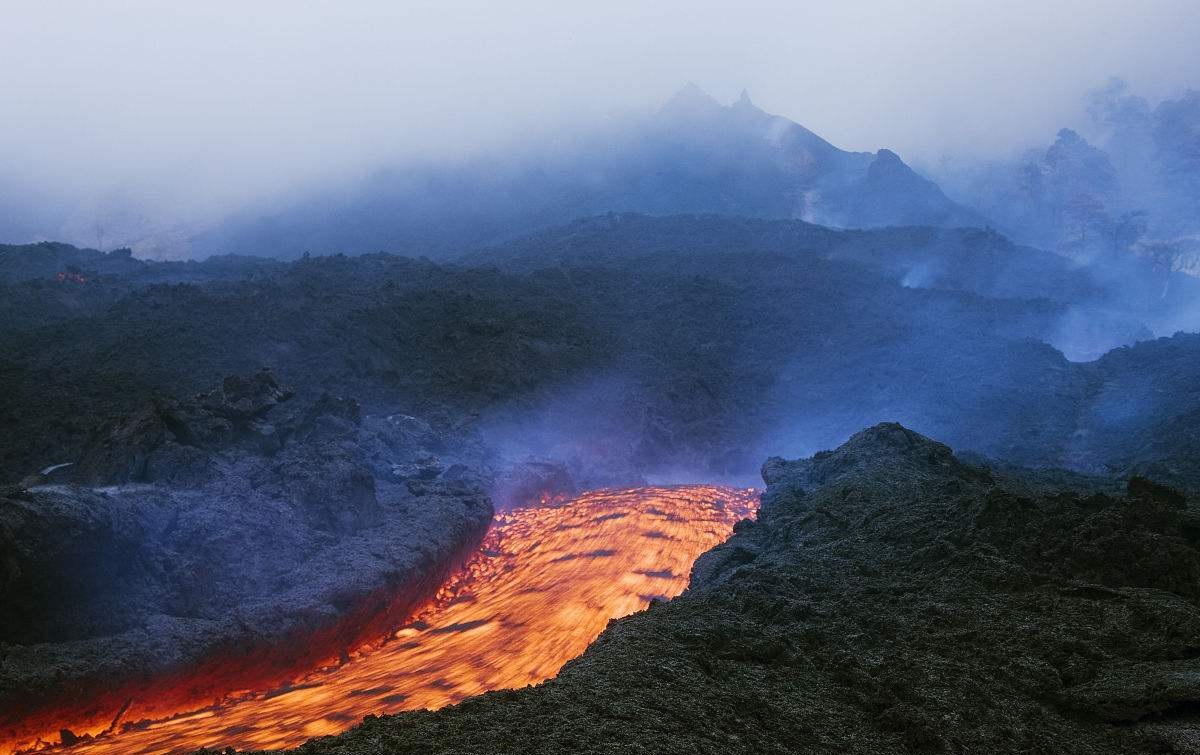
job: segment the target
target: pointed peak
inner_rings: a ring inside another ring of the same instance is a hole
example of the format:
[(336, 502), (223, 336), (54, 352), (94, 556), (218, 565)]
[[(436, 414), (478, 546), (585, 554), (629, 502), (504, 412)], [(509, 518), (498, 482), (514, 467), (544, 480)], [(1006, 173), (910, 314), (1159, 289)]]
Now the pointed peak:
[(881, 149), (876, 152), (875, 158), (868, 167), (867, 177), (869, 181), (887, 180), (891, 181), (902, 180), (908, 182), (915, 180), (920, 184), (929, 183), (901, 159), (899, 155), (889, 149)]
[(882, 164), (903, 164), (902, 160), (896, 153), (889, 149), (884, 148), (878, 150), (876, 154), (876, 161)]
[(706, 92), (694, 83), (689, 81), (686, 85), (668, 100), (662, 108), (662, 112), (696, 113), (718, 109), (722, 106)]
[(746, 108), (753, 108), (755, 107), (746, 89), (742, 89), (740, 96), (736, 104), (738, 106)]
[(1057, 133), (1057, 141), (1066, 144), (1073, 144), (1086, 143), (1086, 140), (1077, 132), (1072, 129), (1064, 128)]

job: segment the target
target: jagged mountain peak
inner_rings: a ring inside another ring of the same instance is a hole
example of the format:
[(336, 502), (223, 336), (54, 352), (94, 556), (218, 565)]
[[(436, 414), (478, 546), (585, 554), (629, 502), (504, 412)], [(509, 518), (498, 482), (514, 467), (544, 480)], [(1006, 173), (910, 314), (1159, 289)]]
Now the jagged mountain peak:
[(684, 121), (699, 119), (704, 120), (716, 118), (721, 119), (728, 119), (734, 116), (744, 122), (747, 115), (755, 116), (754, 123), (763, 118), (775, 119), (779, 116), (770, 116), (753, 103), (746, 88), (742, 90), (738, 99), (729, 105), (723, 104), (693, 82), (689, 82), (666, 101), (659, 111), (660, 116), (674, 117)]
[(492, 244), (589, 215), (629, 211), (658, 216), (711, 213), (765, 218), (796, 219), (845, 229), (913, 224), (949, 227), (986, 225), (986, 221), (950, 200), (935, 185), (910, 170), (894, 153), (848, 152), (788, 118), (765, 111), (752, 103), (747, 91), (731, 105), (723, 105), (691, 81), (667, 100), (654, 116), (626, 124), (584, 142), (568, 156), (532, 154), (510, 169), (497, 169), (497, 161), (482, 160), (449, 170), (436, 166), (380, 172), (365, 185), (310, 198), (273, 215), (238, 217), (192, 241), (194, 251), (219, 253), (270, 250), (279, 255), (340, 251), (355, 253), (380, 250), (436, 256)]
[(660, 110), (660, 114), (693, 116), (700, 114), (710, 114), (722, 110), (723, 106), (709, 94), (693, 82), (689, 81), (664, 104)]
[(923, 181), (908, 164), (903, 161), (896, 153), (888, 149), (880, 149), (875, 154), (868, 168), (867, 175), (868, 181), (895, 180), (910, 180), (915, 179)]
[(882, 148), (877, 151), (876, 156), (876, 162), (879, 164), (903, 164), (903, 162), (899, 156), (890, 149)]

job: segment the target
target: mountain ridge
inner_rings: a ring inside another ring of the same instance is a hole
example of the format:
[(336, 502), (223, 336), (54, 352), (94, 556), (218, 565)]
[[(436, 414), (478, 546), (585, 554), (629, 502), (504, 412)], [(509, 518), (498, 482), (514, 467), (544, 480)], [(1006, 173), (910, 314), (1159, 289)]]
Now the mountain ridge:
[(217, 253), (293, 256), (310, 253), (386, 251), (439, 258), (466, 247), (490, 244), (587, 215), (628, 210), (654, 215), (714, 212), (755, 217), (804, 219), (845, 228), (924, 224), (947, 227), (988, 225), (986, 218), (953, 202), (932, 182), (916, 173), (889, 149), (875, 153), (843, 151), (792, 120), (762, 111), (746, 96), (731, 105), (722, 105), (692, 84), (673, 96), (650, 118), (621, 123), (569, 152), (537, 152), (517, 160), (481, 159), (454, 167), (390, 168), (343, 189), (314, 193), (280, 209), (246, 211), (193, 238), (192, 256)]

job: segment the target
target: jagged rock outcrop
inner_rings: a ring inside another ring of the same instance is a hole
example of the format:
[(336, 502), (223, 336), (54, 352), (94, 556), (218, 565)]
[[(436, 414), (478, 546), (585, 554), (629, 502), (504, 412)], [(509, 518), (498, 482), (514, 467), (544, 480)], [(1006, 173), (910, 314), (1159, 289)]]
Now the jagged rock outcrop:
[(311, 741), (301, 753), (535, 752), (762, 753), (1107, 753), (1194, 752), (1200, 687), (1200, 516), (1176, 492), (1142, 479), (1131, 480), (1124, 494), (1107, 480), (985, 468), (966, 463), (948, 448), (894, 423), (862, 431), (836, 450), (798, 461), (770, 460), (763, 469), (768, 486), (758, 520), (741, 522), (730, 540), (699, 559), (685, 595), (614, 623), (555, 679), (535, 688), (484, 695), (445, 710), (371, 718), (345, 735)]
[[(184, 401), (158, 397), (150, 398), (136, 413), (110, 421), (94, 434), (73, 471), (73, 480), (79, 484), (104, 485), (138, 482), (193, 481), (207, 477), (214, 471), (209, 463), (211, 452), (237, 445), (268, 453), (280, 448), (281, 439), (277, 428), (265, 419), (268, 412), (292, 396), (292, 390), (280, 387), (270, 370), (265, 368), (249, 376), (229, 376), (211, 391)], [(329, 413), (324, 398), (309, 410), (321, 416)]]
[(133, 258), (129, 248), (116, 249), (106, 253), (91, 249), (80, 249), (68, 244), (49, 242), (18, 245), (0, 244), (0, 282), (7, 283), (41, 278), (53, 280), (61, 274), (60, 282), (70, 277), (70, 282), (83, 282), (97, 275), (129, 275), (138, 271), (146, 264)]
[(462, 474), (447, 480), (427, 465), (419, 490), (390, 475), (395, 466), (426, 463), (432, 447), (454, 453), (416, 418), (364, 418), (356, 401), (326, 395), (289, 413), (278, 411), (290, 395), (266, 370), (247, 377), (229, 377), (217, 389), (186, 401), (159, 399), (103, 429), (81, 459), (77, 478), (93, 484), (11, 487), (0, 501), (0, 726), (11, 725), (40, 706), (74, 704), (112, 714), (123, 704), (122, 695), (146, 695), (156, 677), (203, 666), (215, 656), (244, 659), (232, 665), (251, 674), (280, 674), (338, 653), (388, 628), (429, 597), (477, 546), (491, 521), (492, 505), (482, 486)]
[(541, 500), (547, 501), (564, 498), (579, 491), (573, 476), (564, 463), (547, 459), (526, 459), (511, 466), (493, 483), (492, 492), (498, 506), (507, 507), (526, 505)]

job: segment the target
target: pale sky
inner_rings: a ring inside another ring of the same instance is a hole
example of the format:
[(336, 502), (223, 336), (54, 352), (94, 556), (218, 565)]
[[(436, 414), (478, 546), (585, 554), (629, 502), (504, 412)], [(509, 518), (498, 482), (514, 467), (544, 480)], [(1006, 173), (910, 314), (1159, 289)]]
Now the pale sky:
[(1200, 4), (1197, 0), (948, 2), (941, 0), (806, 3), (743, 1), (723, 4), (676, 0), (642, 3), (325, 2), (220, 0), (194, 3), (0, 0), (0, 179), (58, 190), (127, 191), (204, 208), (414, 155), (451, 156), (654, 106), (690, 79), (724, 102), (745, 88), (762, 108), (793, 118), (847, 150), (890, 147), (915, 164), (935, 162), (942, 154), (979, 155), (1047, 143), (1057, 129), (1080, 119), (1080, 95), (1117, 74), (1151, 101), (1200, 85)]

